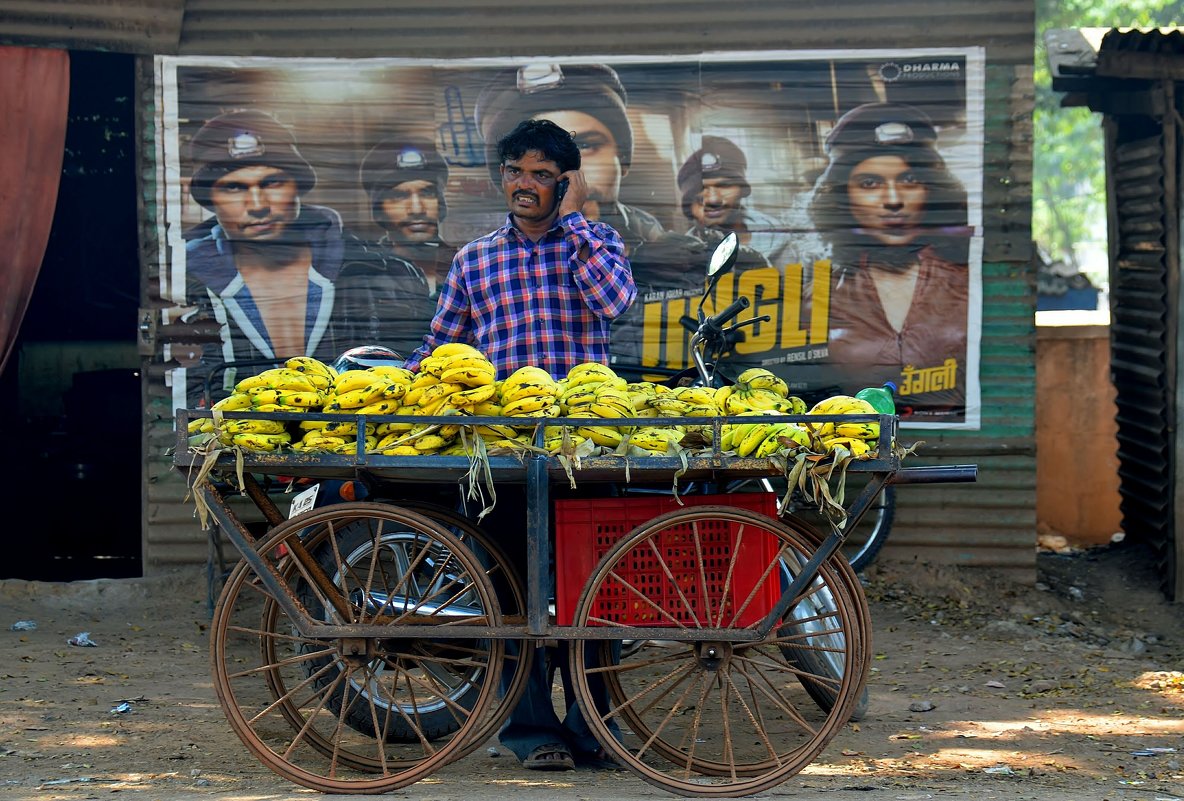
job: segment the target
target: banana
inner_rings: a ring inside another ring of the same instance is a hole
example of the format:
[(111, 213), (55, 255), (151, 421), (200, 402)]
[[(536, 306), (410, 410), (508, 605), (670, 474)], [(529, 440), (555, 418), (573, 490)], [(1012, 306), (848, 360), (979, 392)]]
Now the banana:
[(450, 367), (442, 371), (440, 378), (442, 382), (461, 384), (468, 387), (492, 386), (496, 379), (495, 371), (491, 363), (488, 368), (464, 366), (460, 367)]
[(501, 397), (502, 404), (505, 405), (529, 397), (546, 397), (549, 401), (560, 396), (558, 384), (552, 381), (546, 382), (521, 382), (511, 387), (503, 386)]
[(424, 452), (411, 445), (400, 445), (385, 449), (379, 448), (378, 451), (381, 455), (392, 456), (415, 456), (424, 455)]
[(803, 415), (807, 413), (807, 406), (804, 400), (796, 396), (790, 396), (786, 399), (790, 402), (790, 409), (789, 413), (795, 415)]
[(492, 425), (480, 425), (474, 427), (477, 434), (484, 437), (498, 439), (510, 439), (515, 438), (518, 434), (517, 430), (510, 426), (494, 424)]
[(853, 457), (860, 458), (870, 454), (871, 448), (865, 440), (846, 437), (831, 437), (823, 440), (822, 444), (826, 451), (830, 452), (840, 448), (847, 450)]
[(836, 436), (867, 440), (874, 440), (879, 438), (879, 423), (864, 422), (862, 423), (843, 423), (834, 425), (834, 432)]
[(438, 413), (433, 411), (426, 411), (450, 396), (454, 393), (465, 389), (464, 385), (452, 383), (439, 383), (425, 388), (419, 399), (419, 403), (424, 415)]
[(369, 386), (381, 377), (368, 370), (355, 369), (342, 372), (333, 382), (332, 389), (334, 395), (340, 395)]
[(376, 415), (390, 415), (395, 414), (398, 407), (397, 401), (387, 400), (383, 399), (371, 403), (359, 408), (352, 410), (355, 414)]
[(247, 450), (268, 452), (277, 450), (291, 441), (290, 435), (286, 433), (267, 434), (257, 433), (242, 433), (233, 435), (233, 443)]
[(709, 387), (680, 387), (673, 392), (675, 398), (693, 406), (709, 406), (714, 410), (715, 404), (716, 389)]
[(250, 433), (267, 434), (279, 434), (285, 432), (285, 425), (282, 421), (266, 420), (225, 420), (222, 424), (222, 430), (230, 434)]
[(408, 385), (414, 380), (416, 374), (405, 368), (388, 365), (377, 365), (368, 368), (368, 371), (386, 379), (394, 383)]
[(307, 449), (333, 449), (344, 444), (351, 443), (355, 441), (353, 437), (328, 435), (318, 432), (309, 432), (302, 439), (300, 444)]
[(318, 374), (327, 378), (331, 381), (337, 377), (336, 371), (329, 365), (309, 356), (297, 356), (287, 359), (284, 366), (288, 369), (304, 373), (309, 375)]
[(650, 405), (664, 416), (669, 417), (673, 417), (686, 416), (692, 408), (689, 403), (675, 396), (662, 396), (652, 399)]
[(189, 421), (187, 425), (187, 433), (191, 434), (202, 433), (213, 433), (215, 428), (213, 419), (207, 418), (198, 418)]
[(787, 383), (782, 379), (765, 368), (751, 368), (741, 373), (736, 382), (739, 387), (755, 390), (764, 390), (771, 391), (783, 398), (788, 397), (789, 389)]
[(765, 458), (771, 456), (789, 447), (781, 440), (790, 424), (781, 423), (772, 425), (764, 440), (760, 442), (754, 450), (753, 455), (758, 458)]
[(419, 452), (434, 451), (447, 446), (450, 442), (440, 435), (434, 434), (426, 434), (416, 438), (413, 442), (413, 447)]
[(502, 411), (503, 416), (511, 417), (528, 415), (545, 409), (553, 404), (553, 397), (546, 395), (529, 395), (513, 401), (504, 405)]
[(835, 395), (820, 401), (809, 410), (807, 414), (818, 415), (863, 414), (878, 414), (874, 407), (865, 400), (845, 395)]
[(742, 440), (738, 441), (734, 438), (733, 441), (736, 446), (736, 452), (738, 456), (745, 457), (751, 456), (757, 448), (776, 424), (764, 423), (755, 423), (746, 433)]
[(671, 445), (678, 444), (683, 438), (683, 432), (670, 428), (651, 427), (640, 429), (633, 433), (629, 440), (630, 444), (636, 445), (646, 450), (661, 454), (665, 454), (669, 452)]
[(360, 408), (375, 402), (381, 400), (386, 389), (389, 384), (381, 377), (376, 378), (375, 377), (370, 384), (344, 393), (338, 393), (328, 398), (324, 407), (335, 410), (348, 409), (352, 410)]
[(468, 343), (452, 342), (442, 344), (434, 348), (431, 352), (431, 356), (446, 358), (453, 357), (459, 355), (474, 355), (484, 358), (483, 354), (476, 348)]
[(278, 395), (276, 401), (279, 405), (306, 408), (321, 407), (325, 400), (325, 396), (316, 391), (295, 391), (293, 392), (285, 392)]
[(626, 418), (632, 418), (636, 416), (631, 404), (621, 403), (611, 399), (606, 403), (599, 398), (593, 403), (588, 405), (587, 409), (591, 411), (595, 416), (605, 419)]
[(230, 411), (250, 409), (252, 405), (252, 401), (251, 396), (247, 393), (238, 393), (236, 392), (214, 403), (211, 408), (214, 410)]
[(720, 414), (729, 414), (728, 405), (728, 401), (730, 397), (736, 390), (734, 384), (717, 389), (714, 395), (714, 401), (716, 408)]
[(569, 386), (566, 390), (560, 397), (560, 404), (568, 408), (573, 408), (591, 403), (596, 397), (598, 384), (585, 384), (572, 387)]
[(547, 371), (531, 366), (526, 366), (518, 369), (503, 381), (502, 390), (502, 400), (513, 400), (520, 385), (532, 384), (537, 385), (548, 385), (554, 387), (553, 395), (558, 397), (558, 385)]
[(475, 416), (492, 417), (498, 417), (503, 415), (503, 407), (492, 399), (468, 407), (468, 411)]
[(281, 390), (266, 388), (255, 388), (248, 391), (253, 408), (266, 404), (278, 404), (280, 395), (283, 394)]
[(617, 377), (616, 373), (609, 367), (597, 362), (585, 362), (572, 367), (567, 374), (568, 387), (570, 387), (586, 383), (600, 383)]
[(440, 383), (438, 377), (428, 376), (427, 377), (433, 379), (429, 382), (422, 382), (418, 379), (407, 389), (402, 399), (403, 405), (408, 406), (418, 405), (423, 394), (429, 387), (434, 386)]
[(237, 393), (246, 393), (253, 389), (267, 389), (272, 388), (269, 383), (269, 379), (265, 374), (261, 373), (253, 376), (249, 376), (239, 381), (235, 384), (234, 391)]
[[(409, 389), (409, 385), (405, 383), (400, 383), (392, 380), (382, 392), (382, 400), (398, 401), (404, 397)], [(382, 377), (389, 379), (386, 375)]]
[(447, 357), (441, 357), (430, 355), (420, 362), (419, 369), (420, 373), (432, 375), (439, 377), (450, 359)]
[(483, 403), (492, 399), (496, 392), (496, 387), (491, 383), (483, 386), (477, 386), (452, 393), (449, 397), (452, 404), (458, 407), (470, 408)]
[(320, 431), (326, 428), (330, 423), (330, 421), (308, 420), (303, 420), (298, 423), (298, 429), (305, 431)]
[(581, 426), (576, 429), (576, 433), (591, 440), (598, 445), (611, 448), (615, 448), (619, 446), (623, 440), (623, 435), (618, 431), (610, 427), (594, 426)]

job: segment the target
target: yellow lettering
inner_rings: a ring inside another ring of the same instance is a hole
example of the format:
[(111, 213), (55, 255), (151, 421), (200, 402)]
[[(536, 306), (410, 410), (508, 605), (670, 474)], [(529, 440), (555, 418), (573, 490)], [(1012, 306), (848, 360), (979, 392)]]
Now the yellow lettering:
[(783, 313), (780, 329), (780, 339), (779, 346), (784, 349), (801, 347), (806, 344), (806, 332), (801, 326), (803, 271), (801, 264), (791, 264), (785, 266), (783, 274), (784, 278), (784, 294)]
[(816, 261), (813, 265), (812, 286), (812, 298), (810, 316), (810, 335), (809, 342), (813, 344), (826, 342), (829, 334), (829, 298), (831, 283), (831, 263), (828, 259)]
[(780, 284), (780, 272), (773, 268), (760, 268), (745, 271), (737, 276), (737, 295), (749, 297), (754, 303), (749, 311), (758, 315), (768, 314), (773, 318), (771, 322), (749, 326), (744, 341), (737, 344), (736, 351), (743, 354), (759, 353), (771, 350), (776, 347), (778, 329), (781, 323)]

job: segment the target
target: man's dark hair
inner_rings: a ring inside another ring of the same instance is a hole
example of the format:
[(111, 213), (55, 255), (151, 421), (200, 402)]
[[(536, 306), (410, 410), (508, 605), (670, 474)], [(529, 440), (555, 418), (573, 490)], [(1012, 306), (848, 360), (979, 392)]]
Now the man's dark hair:
[(561, 173), (579, 169), (581, 164), (581, 157), (579, 149), (570, 133), (550, 120), (525, 120), (498, 141), (497, 148), (499, 164), (503, 164), (508, 160), (518, 160), (531, 151), (537, 151), (547, 159), (556, 162)]

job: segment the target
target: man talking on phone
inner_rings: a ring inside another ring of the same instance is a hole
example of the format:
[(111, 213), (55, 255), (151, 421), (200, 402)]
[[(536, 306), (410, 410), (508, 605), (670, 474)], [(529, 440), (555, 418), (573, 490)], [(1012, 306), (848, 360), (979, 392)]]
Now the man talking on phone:
[[(587, 221), (582, 211), (590, 189), (581, 168), (581, 152), (570, 133), (549, 120), (525, 120), (497, 142), (498, 174), (510, 213), (504, 226), (462, 247), (455, 257), (439, 298), (430, 332), (407, 364), (413, 370), (433, 348), (450, 341), (472, 344), (489, 357), (503, 378), (522, 366), (537, 366), (560, 378), (581, 361), (609, 362), (609, 324), (632, 304), (636, 291), (620, 235), (606, 223)], [(574, 700), (567, 699), (568, 712), (561, 722), (551, 701), (551, 664), (540, 650), (522, 696), (499, 737), (528, 770), (569, 770), (580, 765), (608, 766), (609, 761), (585, 723)], [(520, 489), (517, 495), (499, 491), (497, 505), (485, 524), (526, 573), (525, 498)], [(555, 649), (560, 662), (567, 649)], [(598, 690), (608, 704), (603, 685)]]

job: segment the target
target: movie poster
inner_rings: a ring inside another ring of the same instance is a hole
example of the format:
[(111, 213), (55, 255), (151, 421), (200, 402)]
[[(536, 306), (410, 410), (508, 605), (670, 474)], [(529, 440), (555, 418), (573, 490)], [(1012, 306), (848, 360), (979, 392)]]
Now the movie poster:
[(457, 248), (507, 222), (495, 142), (524, 118), (549, 118), (574, 134), (591, 191), (583, 215), (613, 225), (626, 244), (639, 297), (612, 327), (613, 366), (622, 376), (660, 379), (690, 366), (688, 319), (698, 311), (709, 253), (726, 232), (736, 231), (743, 248), (734, 269), (702, 304), (707, 314), (745, 296), (751, 304), (742, 317), (762, 318), (738, 330), (722, 362), (725, 375), (759, 364), (776, 372), (807, 400), (893, 381), (903, 422), (915, 428), (979, 428), (981, 309), (984, 57), (982, 48), (728, 53), (693, 56), (451, 61), (157, 57), (157, 147), (163, 324), (194, 332), (189, 343), (174, 335), (165, 349), (175, 406), (198, 406), (206, 395), (280, 358), (303, 353), (329, 361), (350, 347), (377, 343), (407, 355), (420, 345)]

